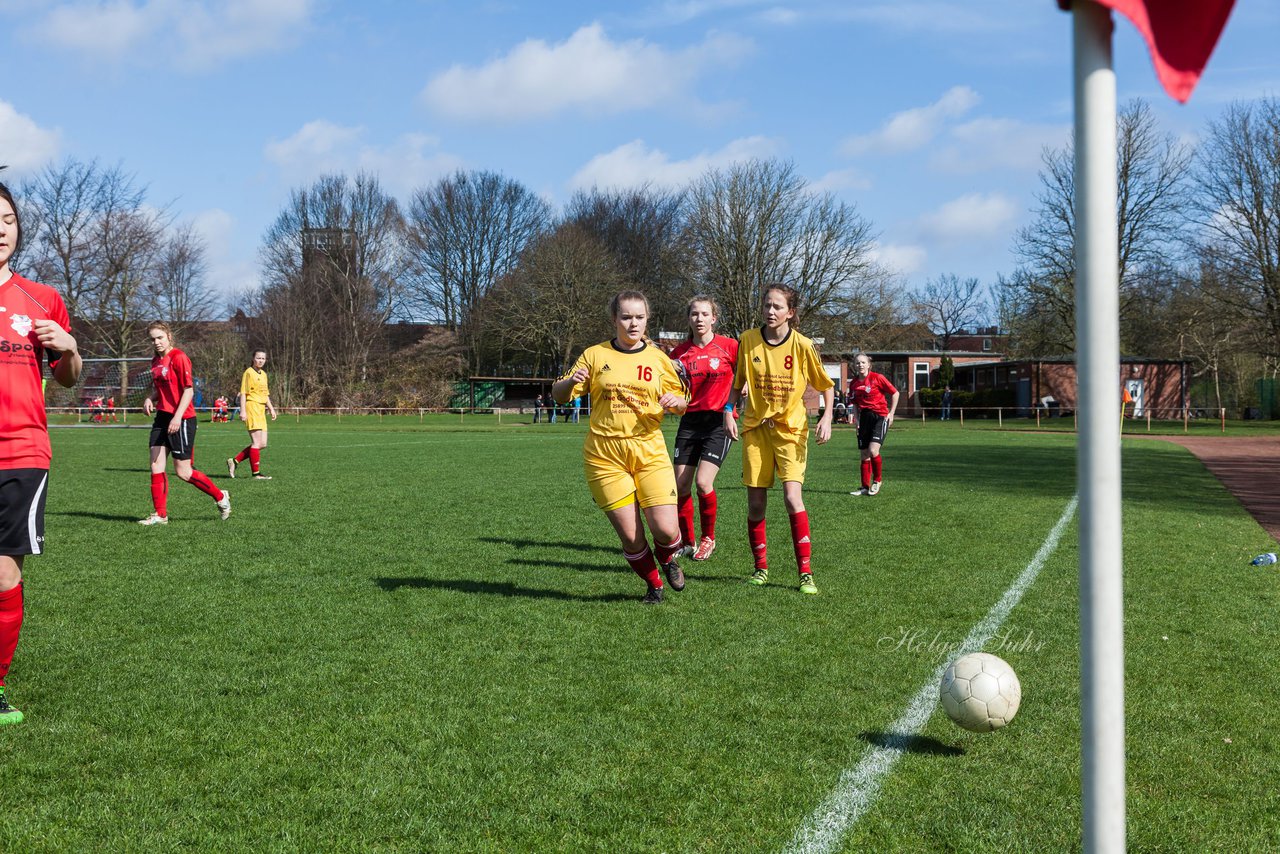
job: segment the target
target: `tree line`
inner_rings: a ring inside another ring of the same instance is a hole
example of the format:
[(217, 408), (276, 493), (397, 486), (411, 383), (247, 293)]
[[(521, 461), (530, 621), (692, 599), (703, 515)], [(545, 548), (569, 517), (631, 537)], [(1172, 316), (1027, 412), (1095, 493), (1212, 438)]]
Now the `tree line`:
[[(802, 294), (801, 327), (834, 350), (916, 348), (929, 336), (944, 350), (959, 331), (994, 322), (1009, 335), (1010, 356), (1060, 356), (1075, 351), (1073, 152), (1067, 147), (1045, 150), (1032, 221), (1015, 235), (1016, 269), (991, 283), (944, 273), (909, 293), (898, 276), (875, 261), (875, 227), (855, 206), (812, 188), (790, 162), (759, 158), (708, 171), (681, 188), (590, 189), (577, 192), (559, 210), (517, 180), (486, 170), (457, 171), (396, 200), (371, 173), (328, 175), (292, 191), (262, 243), (260, 285), (233, 297), (229, 307), (247, 328), (199, 336), (194, 353), (219, 383), (235, 381), (250, 345), (269, 349), (279, 397), (295, 405), (436, 405), (448, 397), (452, 379), (467, 376), (554, 376), (583, 348), (611, 334), (603, 306), (622, 287), (639, 287), (652, 301), (651, 331), (683, 329), (685, 303), (694, 292), (712, 295), (721, 305), (721, 327), (732, 332), (757, 324), (761, 289), (771, 281), (788, 281)], [(1221, 395), (1224, 384), (1246, 399), (1251, 379), (1280, 370), (1280, 101), (1272, 98), (1231, 105), (1194, 144), (1161, 131), (1148, 105), (1137, 100), (1120, 111), (1118, 126), (1118, 196), (1122, 347), (1125, 354), (1188, 359)], [(26, 234), (21, 269), (61, 290), (98, 356), (146, 354), (138, 324), (156, 315), (181, 330), (213, 316), (221, 306), (207, 286), (207, 249), (192, 227), (180, 223), (122, 168), (70, 160), (37, 174), (21, 188)]]

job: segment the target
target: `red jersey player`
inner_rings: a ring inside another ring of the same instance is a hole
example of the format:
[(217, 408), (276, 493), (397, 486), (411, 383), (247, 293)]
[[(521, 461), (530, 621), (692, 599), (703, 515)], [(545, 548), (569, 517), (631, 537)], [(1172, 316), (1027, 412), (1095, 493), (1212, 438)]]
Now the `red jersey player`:
[(44, 511), (51, 455), (42, 384), (42, 363), (47, 356), (55, 380), (64, 387), (74, 387), (82, 366), (64, 302), (55, 290), (28, 280), (11, 271), (9, 262), (21, 246), (21, 226), (16, 204), (10, 190), (0, 182), (0, 725), (21, 723), (24, 714), (8, 704), (4, 684), (16, 648), (23, 619), (22, 571), (25, 555), (42, 553), (44, 545)]
[[(697, 561), (707, 560), (714, 550), (717, 503), (714, 482), (732, 441), (724, 429), (723, 414), (732, 384), (738, 352), (737, 340), (713, 333), (718, 317), (718, 304), (709, 296), (697, 295), (688, 304), (690, 338), (676, 347), (669, 355), (683, 365), (691, 390), (688, 409), (680, 421), (675, 442), (674, 467), (677, 483), (679, 524), (686, 551)], [(696, 478), (702, 538), (695, 541), (693, 526), (693, 507), (691, 487)]]
[(139, 522), (144, 525), (168, 524), (167, 505), (168, 485), (166, 471), (166, 456), (172, 454), (176, 473), (181, 480), (191, 483), (214, 499), (223, 520), (227, 519), (231, 512), (229, 494), (215, 486), (205, 474), (194, 468), (193, 461), (197, 420), (192, 401), (194, 395), (192, 365), (185, 353), (174, 346), (171, 329), (164, 322), (154, 321), (148, 327), (148, 334), (155, 351), (151, 366), (153, 389), (143, 401), (144, 413), (155, 416), (150, 436), (151, 490), (154, 512)]
[(900, 394), (888, 379), (881, 374), (871, 371), (871, 359), (866, 353), (856, 355), (854, 365), (855, 375), (850, 384), (850, 402), (857, 410), (858, 444), (861, 454), (861, 487), (851, 495), (876, 495), (880, 491), (882, 475), (881, 447), (893, 422)]

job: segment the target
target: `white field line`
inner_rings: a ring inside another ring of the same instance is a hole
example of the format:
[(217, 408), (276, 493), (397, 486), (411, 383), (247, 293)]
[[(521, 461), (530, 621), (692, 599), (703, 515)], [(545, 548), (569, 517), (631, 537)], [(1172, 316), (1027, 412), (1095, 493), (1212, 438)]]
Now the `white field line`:
[[(857, 765), (842, 772), (833, 791), (802, 824), (784, 850), (788, 854), (826, 854), (838, 848), (845, 833), (874, 803), (884, 778), (905, 751), (911, 738), (921, 730), (932, 714), (938, 702), (938, 685), (949, 660), (942, 662), (913, 698), (905, 711), (889, 728), (890, 735), (885, 745), (870, 745)], [(1034, 581), (1049, 556), (1053, 553), (1077, 508), (1078, 496), (1074, 496), (1032, 560), (981, 621), (973, 627), (956, 651), (956, 656), (980, 650), (994, 635)]]

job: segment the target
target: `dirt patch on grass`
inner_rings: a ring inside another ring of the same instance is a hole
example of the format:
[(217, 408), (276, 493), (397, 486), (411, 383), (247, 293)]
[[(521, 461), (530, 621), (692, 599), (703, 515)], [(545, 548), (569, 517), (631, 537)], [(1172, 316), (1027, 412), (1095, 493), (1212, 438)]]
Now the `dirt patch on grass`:
[(1274, 539), (1280, 542), (1280, 436), (1262, 437), (1210, 437), (1152, 436), (1147, 438), (1158, 439), (1179, 444), (1191, 451), (1227, 488)]

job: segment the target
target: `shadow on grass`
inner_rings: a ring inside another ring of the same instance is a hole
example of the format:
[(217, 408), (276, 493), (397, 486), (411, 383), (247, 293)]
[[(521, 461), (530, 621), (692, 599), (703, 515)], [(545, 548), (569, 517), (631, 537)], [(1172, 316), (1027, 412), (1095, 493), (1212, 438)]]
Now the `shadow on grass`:
[(505, 562), (511, 565), (538, 568), (551, 568), (593, 572), (621, 572), (632, 573), (631, 569), (624, 563), (620, 561), (616, 564), (603, 565), (599, 564), (589, 564), (579, 562), (523, 558), (510, 558)]
[(131, 522), (137, 521), (138, 517), (135, 515), (125, 515), (83, 511), (58, 511), (47, 514), (53, 516), (59, 516), (78, 517), (96, 519), (104, 521), (118, 522), (122, 521)]
[(421, 589), (440, 589), (466, 593), (567, 601), (600, 602), (638, 601), (638, 595), (617, 593), (594, 595), (581, 595), (559, 590), (522, 587), (510, 582), (491, 582), (468, 579), (434, 579), (418, 577), (380, 577), (372, 579), (384, 592), (393, 592), (402, 588)]
[(530, 540), (526, 539), (513, 539), (494, 537), (478, 537), (476, 541), (522, 548), (537, 548), (558, 549), (587, 552), (591, 551), (606, 552), (614, 555), (618, 550), (617, 546), (609, 547), (584, 543)]
[(947, 744), (931, 737), (875, 731), (864, 731), (859, 734), (859, 738), (877, 747), (919, 755), (958, 756), (966, 754), (963, 748)]

